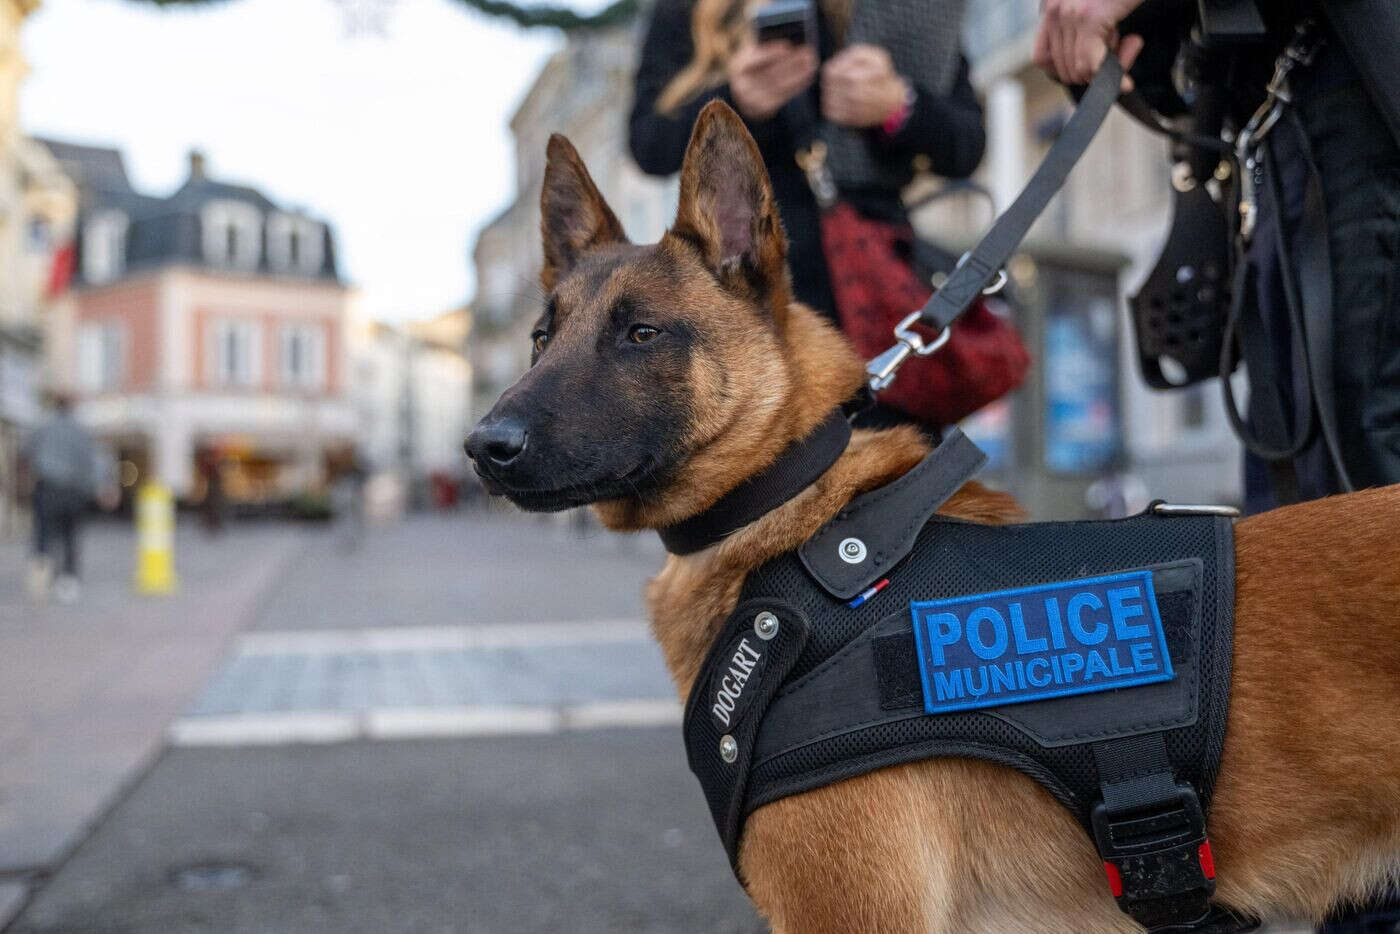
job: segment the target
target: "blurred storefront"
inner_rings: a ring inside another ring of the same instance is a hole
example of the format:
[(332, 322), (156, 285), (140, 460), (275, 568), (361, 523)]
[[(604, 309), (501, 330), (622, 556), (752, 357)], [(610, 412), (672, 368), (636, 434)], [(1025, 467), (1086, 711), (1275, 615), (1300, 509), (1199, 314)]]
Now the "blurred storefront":
[(200, 153), (191, 153), (189, 179), (170, 197), (150, 197), (132, 189), (119, 151), (49, 140), (46, 145), (80, 187), (80, 208), (72, 296), (51, 324), (48, 354), (54, 381), (78, 394), (80, 414), (118, 454), (120, 476), (128, 496), (144, 479), (158, 479), (184, 501), (197, 502), (205, 495), (205, 462), (220, 464), (225, 496), (234, 506), (267, 507), (322, 489), (328, 452), (352, 443), (356, 424), (347, 386), (344, 322), (354, 296), (338, 276), (332, 231), (318, 219), (276, 205), (255, 189), (211, 179)]
[(1115, 352), (1122, 324), (1116, 311), (1119, 273), (1128, 258), (1108, 251), (1030, 243), (1011, 262), (1010, 302), (997, 302), (998, 310), (1014, 316), (1035, 362), (1025, 383), (1015, 394), (982, 410), (962, 426), (990, 455), (985, 478), (1012, 492), (1038, 515), (1070, 516), (1099, 511), (1089, 502), (1089, 489), (1125, 465), (1125, 429), (1120, 400), (1122, 390)]

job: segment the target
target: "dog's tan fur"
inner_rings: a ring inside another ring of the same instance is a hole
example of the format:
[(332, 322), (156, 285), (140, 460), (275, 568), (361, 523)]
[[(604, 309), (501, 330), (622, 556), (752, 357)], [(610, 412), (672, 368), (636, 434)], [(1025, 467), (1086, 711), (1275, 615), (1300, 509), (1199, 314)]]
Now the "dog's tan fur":
[[(1221, 902), (1260, 916), (1312, 919), (1383, 884), (1400, 862), (1400, 485), (1283, 509), (1238, 523), (1235, 669), (1225, 752), (1210, 822)], [(768, 804), (748, 819), (740, 867), (759, 911), (781, 932), (1040, 932), (1140, 930), (1110, 899), (1098, 859), (1083, 829), (1041, 787), (1015, 771), (980, 762), (939, 758), (884, 770)], [(657, 496), (599, 504), (598, 513), (614, 529), (651, 528), (692, 515), (767, 464), (861, 385), (862, 366), (842, 337), (787, 293), (782, 232), (756, 149), (735, 115), (713, 104), (700, 117), (683, 172), (678, 225), (658, 247), (620, 247), (611, 213), (595, 205), (574, 249), (642, 250), (612, 273), (600, 291), (648, 290), (716, 326), (684, 375), (695, 412), (687, 440), (691, 455), (678, 477)], [(837, 464), (801, 495), (709, 549), (668, 560), (646, 592), (655, 631), (680, 694), (684, 697), (751, 569), (804, 541), (854, 495), (903, 474), (927, 453), (916, 431), (857, 432)], [(753, 179), (755, 262), (772, 287), (762, 294), (749, 288), (716, 245), (726, 238), (714, 215), (726, 209), (714, 186), (737, 173)], [(552, 256), (549, 190), (602, 203), (571, 146), (554, 141), (546, 190), (546, 257)], [(971, 521), (1004, 522), (1020, 517), (1013, 500), (973, 483), (961, 490), (942, 511)], [(565, 263), (546, 268), (545, 285), (570, 290)], [(565, 294), (560, 306), (588, 304), (583, 294)], [(681, 273), (658, 280), (659, 263)]]

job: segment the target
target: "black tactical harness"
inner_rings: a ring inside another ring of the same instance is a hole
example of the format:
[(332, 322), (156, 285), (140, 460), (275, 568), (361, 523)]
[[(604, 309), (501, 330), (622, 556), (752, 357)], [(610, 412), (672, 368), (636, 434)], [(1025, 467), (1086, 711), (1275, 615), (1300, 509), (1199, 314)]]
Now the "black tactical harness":
[[(908, 475), (858, 497), (801, 547), (758, 568), (746, 580), (737, 607), (717, 637), (688, 699), (683, 726), (688, 757), (735, 870), (746, 816), (766, 803), (891, 765), (945, 756), (981, 759), (1017, 769), (1040, 783), (1077, 818), (1095, 841), (1119, 907), (1152, 931), (1237, 931), (1250, 926), (1209, 903), (1216, 874), (1204, 823), (1223, 746), (1230, 680), (1234, 595), (1234, 549), (1230, 520), (1217, 515), (1148, 513), (1122, 520), (986, 526), (933, 515), (985, 458), (957, 429)], [(920, 602), (1130, 572), (1148, 572), (1173, 673), (1170, 681), (940, 714), (927, 714), (910, 605)]]

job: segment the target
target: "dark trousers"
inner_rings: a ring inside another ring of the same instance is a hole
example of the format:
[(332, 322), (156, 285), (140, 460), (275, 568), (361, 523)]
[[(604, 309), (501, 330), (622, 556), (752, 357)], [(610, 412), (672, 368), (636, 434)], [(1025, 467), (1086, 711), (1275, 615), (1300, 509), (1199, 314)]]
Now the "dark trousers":
[[(1253, 285), (1261, 314), (1272, 339), (1276, 368), (1286, 382), (1279, 388), (1290, 424), (1301, 399), (1300, 362), (1292, 359), (1282, 275), (1298, 272), (1297, 238), (1311, 159), (1322, 185), (1332, 286), (1332, 404), (1341, 459), (1356, 489), (1400, 482), (1400, 148), (1334, 36), (1329, 36), (1313, 67), (1295, 77), (1297, 112), (1306, 145), (1284, 126), (1275, 141), (1274, 153), (1282, 194), (1281, 206), (1261, 202), (1260, 222), (1250, 257), (1259, 273)], [(1312, 499), (1341, 491), (1340, 481), (1319, 438), (1292, 461), (1293, 472), (1273, 470), (1261, 459), (1247, 454), (1245, 476), (1247, 511), (1258, 512), (1295, 499)], [(1400, 893), (1392, 891), (1365, 908), (1340, 911), (1318, 930), (1324, 934), (1371, 934), (1394, 931), (1400, 919)], [(1284, 268), (1267, 232), (1279, 209), (1293, 249), (1293, 270)]]
[[(1342, 460), (1356, 489), (1400, 482), (1400, 148), (1333, 36), (1312, 67), (1295, 80), (1298, 115), (1307, 139), (1307, 151), (1287, 132), (1279, 132), (1275, 150), (1283, 196), (1284, 227), (1293, 242), (1302, 216), (1303, 189), (1308, 177), (1307, 158), (1312, 158), (1322, 185), (1331, 269), (1333, 317), (1332, 340), (1333, 408)], [(1286, 309), (1277, 257), (1272, 252), (1264, 225), (1273, 221), (1262, 214), (1253, 254), (1261, 274), (1255, 284), (1262, 314), (1273, 335), (1279, 373), (1295, 375), (1293, 385), (1282, 387), (1287, 405), (1294, 406), (1299, 366), (1289, 355)], [(1296, 498), (1311, 499), (1341, 490), (1321, 442), (1315, 442), (1293, 461), (1297, 482)], [(1257, 466), (1246, 474), (1247, 505), (1252, 512), (1278, 504), (1268, 472)]]
[(35, 552), (46, 557), (53, 557), (53, 549), (61, 545), (63, 553), (59, 569), (62, 574), (76, 576), (78, 572), (78, 549), (79, 529), (87, 499), (80, 491), (39, 481), (34, 494)]

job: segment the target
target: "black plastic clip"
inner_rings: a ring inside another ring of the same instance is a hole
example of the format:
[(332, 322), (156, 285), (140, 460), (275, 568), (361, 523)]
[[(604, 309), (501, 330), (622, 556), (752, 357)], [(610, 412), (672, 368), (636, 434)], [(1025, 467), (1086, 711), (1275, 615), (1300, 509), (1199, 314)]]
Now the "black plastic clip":
[(1093, 832), (1113, 894), (1122, 910), (1153, 932), (1198, 930), (1211, 913), (1209, 900), (1215, 889), (1215, 868), (1200, 801), (1191, 785), (1177, 782), (1172, 797), (1111, 814), (1103, 801), (1096, 804), (1091, 814)]

